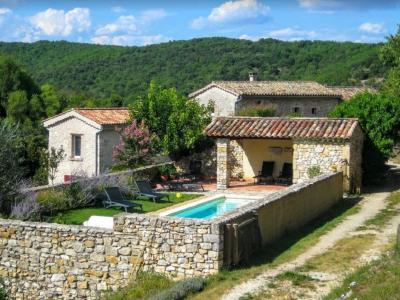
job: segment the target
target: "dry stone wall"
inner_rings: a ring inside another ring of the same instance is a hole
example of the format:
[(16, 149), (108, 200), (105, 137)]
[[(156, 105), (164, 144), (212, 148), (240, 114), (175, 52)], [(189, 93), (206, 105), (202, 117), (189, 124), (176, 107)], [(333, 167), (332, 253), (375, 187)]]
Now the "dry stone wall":
[(5, 278), (11, 297), (17, 299), (95, 299), (103, 292), (120, 288), (128, 284), (132, 274), (140, 266), (142, 270), (165, 273), (173, 277), (188, 277), (216, 273), (220, 267), (222, 259), (221, 236), (218, 227), (213, 228), (212, 223), (182, 219), (165, 218), (132, 214), (115, 217), (115, 230), (106, 230), (95, 228), (42, 223), (35, 223), (6, 220), (0, 220), (0, 276)]

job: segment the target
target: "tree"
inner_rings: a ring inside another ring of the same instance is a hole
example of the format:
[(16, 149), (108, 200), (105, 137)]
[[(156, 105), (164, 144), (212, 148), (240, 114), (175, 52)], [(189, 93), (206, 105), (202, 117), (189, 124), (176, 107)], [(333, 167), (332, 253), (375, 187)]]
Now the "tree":
[(199, 142), (204, 138), (203, 133), (204, 128), (210, 121), (211, 107), (205, 107), (178, 94), (174, 88), (165, 89), (151, 81), (146, 97), (140, 97), (131, 110), (131, 118), (140, 121), (144, 121), (147, 126), (152, 133), (156, 134), (159, 139), (156, 146), (162, 153), (177, 157), (184, 153), (194, 149)]
[(383, 86), (383, 91), (391, 95), (400, 98), (400, 25), (397, 32), (395, 35), (390, 35), (387, 42), (381, 49), (381, 59), (385, 65), (391, 67)]
[(24, 175), (24, 171), (21, 166), (21, 162), (20, 148), (19, 129), (8, 122), (2, 121), (0, 124), (0, 209), (4, 209), (4, 202), (13, 198), (17, 194), (19, 185)]
[(398, 134), (400, 127), (400, 98), (398, 98), (380, 93), (376, 94), (366, 93), (358, 94), (349, 101), (343, 102), (333, 110), (330, 117), (335, 117), (358, 118), (361, 126), (366, 136), (363, 153), (363, 167), (366, 178), (375, 176), (376, 172), (383, 169), (384, 162), (391, 156), (394, 144), (398, 138)]
[(153, 145), (155, 138), (149, 131), (145, 126), (144, 122), (142, 120), (139, 124), (135, 119), (132, 124), (122, 129), (117, 129), (117, 131), (121, 137), (121, 143), (113, 148), (113, 155), (114, 159), (124, 166), (134, 169), (149, 162), (154, 151)]
[(66, 157), (65, 150), (62, 148), (57, 149), (53, 147), (48, 151), (46, 150), (42, 152), (42, 159), (43, 166), (42, 164), (43, 169), (47, 171), (48, 177), (51, 181), (51, 185), (54, 185), (54, 181), (60, 162), (64, 159), (65, 155)]
[(8, 98), (7, 109), (7, 117), (13, 122), (18, 123), (22, 123), (28, 118), (30, 118), (30, 105), (28, 97), (26, 91), (21, 90), (17, 90), (10, 93)]

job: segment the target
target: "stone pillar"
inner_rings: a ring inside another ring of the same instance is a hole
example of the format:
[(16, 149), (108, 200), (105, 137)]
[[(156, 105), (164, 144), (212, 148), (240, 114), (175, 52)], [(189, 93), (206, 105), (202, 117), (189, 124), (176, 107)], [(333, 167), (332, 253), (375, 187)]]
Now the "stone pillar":
[(217, 190), (226, 190), (229, 186), (230, 177), (229, 154), (229, 139), (225, 139), (221, 138), (217, 140)]

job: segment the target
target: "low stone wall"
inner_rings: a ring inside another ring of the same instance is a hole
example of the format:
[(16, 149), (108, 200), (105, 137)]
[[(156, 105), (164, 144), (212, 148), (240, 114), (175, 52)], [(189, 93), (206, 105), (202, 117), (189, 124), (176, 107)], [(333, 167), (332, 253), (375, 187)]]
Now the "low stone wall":
[(134, 271), (141, 267), (141, 270), (164, 273), (178, 278), (212, 274), (217, 272), (222, 264), (222, 246), (221, 234), (218, 227), (213, 227), (211, 223), (198, 220), (178, 219), (134, 214), (130, 215), (124, 214), (115, 218), (114, 230), (105, 230), (97, 228), (4, 220), (0, 220), (0, 276), (5, 279), (12, 298), (23, 299), (94, 299), (107, 290), (115, 290), (127, 285)]
[(123, 214), (114, 217), (114, 230), (108, 230), (81, 226), (26, 222), (0, 219), (0, 276), (4, 278), (12, 298), (21, 299), (94, 299), (107, 290), (115, 290), (127, 285), (132, 276), (138, 269), (162, 273), (178, 278), (197, 276), (204, 276), (218, 272), (223, 265), (224, 253), (224, 232), (226, 224), (240, 222), (257, 215), (263, 245), (274, 241), (288, 231), (294, 230), (316, 217), (342, 198), (342, 173), (323, 175), (272, 194), (220, 217), (210, 220), (187, 219), (153, 215)]

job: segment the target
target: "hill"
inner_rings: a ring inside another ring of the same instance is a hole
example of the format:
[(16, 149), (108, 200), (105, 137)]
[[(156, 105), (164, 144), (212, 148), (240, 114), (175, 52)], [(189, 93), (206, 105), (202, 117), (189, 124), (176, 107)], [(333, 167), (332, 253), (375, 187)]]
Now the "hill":
[(379, 44), (344, 43), (320, 41), (309, 41), (287, 42), (270, 39), (265, 39), (255, 42), (224, 38), (204, 38), (185, 41), (174, 41), (162, 44), (139, 47), (123, 47), (73, 43), (62, 41), (55, 42), (41, 41), (32, 44), (22, 43), (0, 43), (0, 52), (10, 56), (24, 67), (39, 84), (50, 83), (62, 89), (73, 91), (85, 91), (101, 98), (116, 94), (132, 98), (146, 91), (149, 81), (153, 79), (162, 85), (175, 87), (181, 92), (186, 94), (214, 80), (245, 80), (249, 71), (258, 69), (260, 79), (315, 80), (322, 83), (341, 85), (357, 84), (362, 80), (371, 80), (384, 76), (386, 69), (380, 62), (378, 56)]

